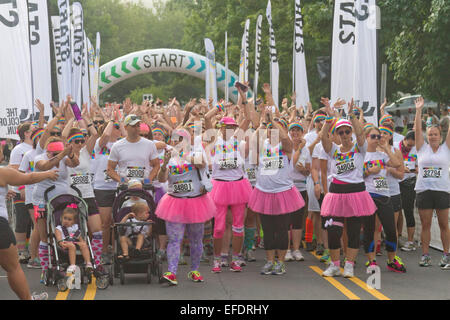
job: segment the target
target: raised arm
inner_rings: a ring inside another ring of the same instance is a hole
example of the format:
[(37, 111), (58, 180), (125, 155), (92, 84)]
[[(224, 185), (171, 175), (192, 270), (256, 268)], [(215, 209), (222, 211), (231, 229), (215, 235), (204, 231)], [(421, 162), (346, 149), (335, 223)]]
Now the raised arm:
[[(424, 104), (424, 100), (423, 97), (420, 97), (415, 100), (416, 113), (415, 120), (415, 140), (416, 150), (419, 151), (423, 145), (424, 144), (424, 140), (422, 128), (422, 112)], [(448, 144), (448, 138), (447, 140), (447, 146)]]

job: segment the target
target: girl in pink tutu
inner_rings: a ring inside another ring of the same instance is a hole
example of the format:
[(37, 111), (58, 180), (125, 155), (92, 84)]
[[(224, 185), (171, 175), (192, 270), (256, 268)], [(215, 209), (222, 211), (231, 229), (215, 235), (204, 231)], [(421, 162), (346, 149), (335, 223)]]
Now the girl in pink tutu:
[[(376, 209), (374, 202), (365, 187), (363, 175), (364, 158), (367, 150), (367, 143), (361, 124), (353, 113), (353, 100), (349, 105), (349, 115), (351, 120), (339, 120), (335, 126), (335, 131), (340, 137), (342, 145), (337, 145), (330, 140), (328, 133), (333, 121), (333, 116), (338, 116), (331, 110), (330, 105), (326, 102), (326, 110), (328, 117), (322, 132), (322, 144), (325, 152), (330, 155), (333, 179), (328, 192), (324, 198), (321, 209), (321, 216), (326, 217), (325, 227), (328, 231), (328, 243), (332, 262), (322, 276), (340, 276), (340, 256), (341, 238), (345, 221), (347, 225), (348, 246), (346, 260), (344, 268), (344, 277), (353, 277), (354, 262), (359, 248), (359, 240), (361, 224), (370, 225), (370, 220)], [(356, 136), (356, 144), (352, 138), (353, 130)]]
[(155, 214), (161, 219), (165, 220), (168, 239), (167, 253), (168, 271), (162, 277), (173, 285), (177, 284), (176, 276), (180, 251), (180, 247), (186, 228), (190, 244), (191, 270), (187, 277), (195, 282), (202, 282), (203, 278), (198, 271), (203, 250), (203, 243), (204, 223), (212, 218), (215, 213), (215, 206), (203, 186), (201, 176), (206, 167), (206, 152), (191, 152), (190, 145), (190, 134), (185, 130), (181, 129), (174, 131), (173, 136), (174, 149), (165, 153), (164, 160), (157, 178), (162, 183), (168, 181), (168, 192), (161, 198)]
[[(271, 112), (263, 111), (260, 126), (251, 139), (258, 139), (259, 144), (256, 153), (258, 165), (256, 185), (251, 194), (248, 205), (251, 210), (259, 214), (264, 234), (264, 246), (266, 253), (267, 264), (261, 269), (261, 274), (284, 274), (286, 270), (284, 261), (289, 244), (288, 236), (291, 214), (299, 215), (305, 203), (293, 182), (292, 169), (289, 162), (292, 160), (293, 145), (286, 130), (281, 126), (278, 119), (274, 119)], [(267, 125), (267, 139), (264, 139)], [(275, 252), (278, 257), (278, 262), (275, 261)]]

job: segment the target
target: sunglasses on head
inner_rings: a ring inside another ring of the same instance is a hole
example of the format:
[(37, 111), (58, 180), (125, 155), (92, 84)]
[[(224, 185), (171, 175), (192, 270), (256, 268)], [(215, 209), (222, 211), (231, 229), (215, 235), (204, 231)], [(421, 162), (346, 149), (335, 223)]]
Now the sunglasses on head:
[(104, 124), (104, 121), (102, 120), (96, 121), (98, 120), (95, 120), (93, 121), (94, 125), (99, 125)]
[(347, 129), (348, 130), (342, 130), (337, 133), (341, 136), (345, 134), (344, 133), (347, 135), (351, 134), (352, 131)]
[(85, 143), (85, 140), (83, 139), (78, 139), (71, 141), (76, 144), (81, 144)]
[(61, 136), (61, 132), (51, 132), (50, 135), (53, 136)]
[(380, 140), (381, 139), (381, 135), (377, 134), (371, 134), (370, 137), (371, 139), (375, 139)]

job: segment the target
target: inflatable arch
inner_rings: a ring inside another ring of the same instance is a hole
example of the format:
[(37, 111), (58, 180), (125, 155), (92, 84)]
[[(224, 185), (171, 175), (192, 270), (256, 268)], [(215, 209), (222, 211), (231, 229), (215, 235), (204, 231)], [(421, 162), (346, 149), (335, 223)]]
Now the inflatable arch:
[[(99, 94), (101, 94), (116, 84), (131, 77), (141, 74), (153, 72), (174, 72), (187, 74), (205, 80), (206, 76), (206, 57), (198, 54), (186, 51), (174, 49), (153, 49), (134, 52), (118, 58), (105, 64), (100, 67), (99, 86)], [(229, 81), (226, 81), (225, 67), (216, 62), (217, 80), (217, 88), (225, 92), (226, 85), (229, 89), (229, 99), (236, 102), (239, 94), (233, 84), (239, 79), (236, 74), (230, 71), (228, 73)], [(249, 90), (248, 96), (250, 97), (254, 94)]]

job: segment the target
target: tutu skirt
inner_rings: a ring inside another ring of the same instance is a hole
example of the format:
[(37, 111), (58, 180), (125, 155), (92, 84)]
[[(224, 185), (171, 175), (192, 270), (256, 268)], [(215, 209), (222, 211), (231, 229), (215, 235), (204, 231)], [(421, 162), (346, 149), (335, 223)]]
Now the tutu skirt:
[(213, 188), (211, 192), (210, 191), (210, 196), (214, 203), (221, 206), (228, 206), (240, 204), (246, 204), (249, 200), (250, 195), (252, 191), (252, 188), (250, 183), (247, 179), (243, 179), (238, 181), (231, 181), (229, 182), (219, 181), (212, 179)]
[(348, 217), (369, 216), (375, 213), (376, 210), (376, 206), (370, 194), (366, 191), (354, 193), (327, 193), (324, 198), (321, 209), (321, 216), (328, 217), (326, 216), (341, 217)]
[(272, 215), (280, 215), (294, 212), (300, 209), (305, 206), (304, 200), (294, 185), (292, 188), (286, 191), (277, 193), (269, 193), (263, 192), (256, 188), (254, 188), (252, 192), (249, 200), (248, 207), (253, 211), (261, 214)]
[(173, 197), (166, 193), (160, 200), (155, 213), (157, 217), (163, 220), (174, 223), (192, 224), (195, 223), (203, 223), (213, 218), (216, 211), (215, 205), (208, 194), (195, 198), (179, 198)]

